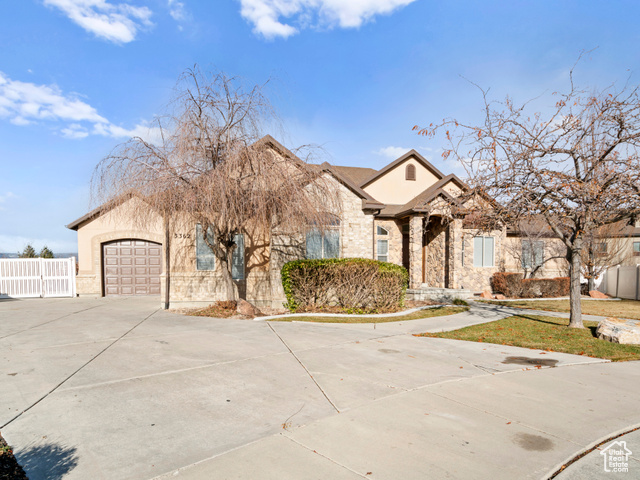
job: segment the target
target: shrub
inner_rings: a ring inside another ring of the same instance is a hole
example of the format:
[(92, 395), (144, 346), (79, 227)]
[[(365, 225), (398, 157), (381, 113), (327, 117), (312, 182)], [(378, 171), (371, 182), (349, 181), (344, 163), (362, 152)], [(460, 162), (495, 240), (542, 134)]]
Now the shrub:
[(558, 277), (556, 278), (542, 278), (526, 279), (522, 281), (522, 292), (521, 296), (524, 298), (543, 298), (569, 296), (570, 280), (568, 277)]
[(408, 280), (408, 273), (403, 267), (390, 263), (358, 258), (297, 260), (286, 263), (281, 270), (283, 287), (287, 298), (286, 307), (291, 311), (320, 310), (335, 306), (348, 313), (366, 313), (391, 311), (403, 306)]
[(469, 305), (467, 301), (464, 300), (459, 298), (455, 298), (452, 303), (454, 305), (467, 306)]
[(523, 283), (523, 274), (519, 273), (497, 272), (491, 278), (491, 285), (493, 292), (502, 294), (508, 297), (519, 297), (522, 295)]
[(570, 282), (569, 277), (523, 279), (522, 273), (517, 273), (497, 272), (491, 278), (491, 284), (492, 288), (495, 293), (501, 293), (508, 297), (519, 298), (539, 298), (560, 297), (569, 295)]

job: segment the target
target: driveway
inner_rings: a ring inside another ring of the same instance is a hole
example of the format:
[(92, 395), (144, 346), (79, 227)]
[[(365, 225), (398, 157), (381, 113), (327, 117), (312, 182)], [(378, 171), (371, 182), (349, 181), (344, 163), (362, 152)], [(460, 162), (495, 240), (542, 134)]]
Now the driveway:
[[(31, 479), (141, 479), (164, 478), (207, 479), (303, 479), (543, 478), (580, 450), (640, 422), (640, 365), (636, 362), (613, 364), (585, 357), (493, 345), (411, 336), (427, 330), (438, 331), (494, 320), (508, 314), (498, 308), (473, 307), (471, 312), (453, 316), (394, 323), (346, 325), (268, 322), (187, 317), (159, 310), (157, 300), (131, 298), (0, 300), (0, 429)], [(535, 367), (541, 358), (558, 368)]]

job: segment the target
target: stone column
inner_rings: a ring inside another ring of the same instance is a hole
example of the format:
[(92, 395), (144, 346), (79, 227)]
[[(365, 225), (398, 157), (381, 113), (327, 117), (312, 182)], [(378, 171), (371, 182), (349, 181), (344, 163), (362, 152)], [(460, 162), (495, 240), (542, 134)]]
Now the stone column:
[(462, 269), (462, 219), (454, 219), (450, 221), (449, 228), (449, 288), (459, 288), (459, 280)]
[(422, 267), (423, 223), (423, 218), (419, 216), (413, 216), (410, 218), (409, 261), (410, 268), (409, 269), (409, 288), (420, 288), (422, 284)]

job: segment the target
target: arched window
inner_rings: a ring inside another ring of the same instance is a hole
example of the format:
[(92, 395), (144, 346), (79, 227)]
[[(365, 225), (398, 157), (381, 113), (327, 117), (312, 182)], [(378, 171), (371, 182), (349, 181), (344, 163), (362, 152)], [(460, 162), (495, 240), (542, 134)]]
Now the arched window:
[(416, 179), (416, 169), (414, 165), (412, 164), (408, 164), (405, 171), (406, 175), (406, 180), (415, 181)]

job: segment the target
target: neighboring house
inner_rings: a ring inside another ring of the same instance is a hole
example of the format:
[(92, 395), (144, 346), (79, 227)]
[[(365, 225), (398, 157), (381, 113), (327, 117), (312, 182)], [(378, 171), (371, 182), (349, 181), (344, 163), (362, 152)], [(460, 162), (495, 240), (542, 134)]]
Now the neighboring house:
[[(372, 258), (405, 266), (410, 273), (410, 288), (432, 287), (481, 291), (489, 288), (490, 278), (503, 264), (506, 229), (481, 232), (470, 222), (452, 214), (452, 207), (459, 206), (457, 198), (466, 186), (456, 175), (444, 175), (415, 150), (411, 150), (380, 170), (323, 164), (319, 168), (332, 179), (342, 202), (342, 212), (333, 227), (320, 232), (309, 229), (305, 236), (289, 238), (274, 234), (266, 237), (246, 232), (238, 238), (233, 273), (242, 297), (260, 306), (280, 306), (284, 300), (279, 269), (290, 258), (354, 257)], [(145, 203), (133, 196), (122, 204), (101, 206), (67, 226), (78, 232), (79, 272), (76, 289), (82, 295), (160, 295), (164, 288), (163, 229), (161, 219), (141, 226), (134, 220), (134, 209), (145, 208)], [(207, 303), (224, 298), (224, 288), (213, 255), (204, 244), (199, 226), (185, 221), (176, 221), (171, 233), (171, 301), (173, 305)], [(295, 158), (293, 154), (268, 135), (261, 141), (280, 155)]]

